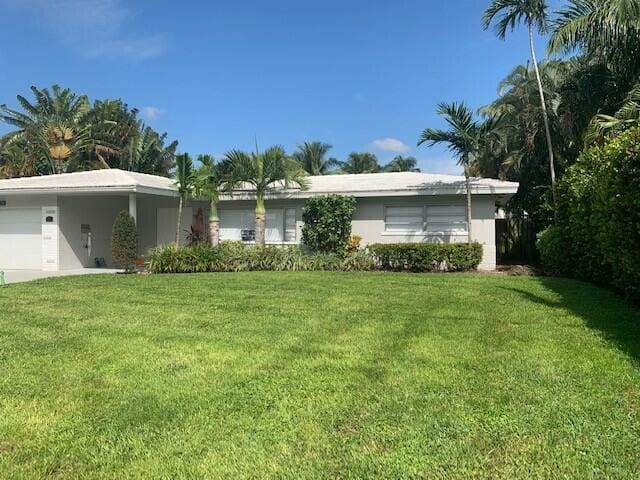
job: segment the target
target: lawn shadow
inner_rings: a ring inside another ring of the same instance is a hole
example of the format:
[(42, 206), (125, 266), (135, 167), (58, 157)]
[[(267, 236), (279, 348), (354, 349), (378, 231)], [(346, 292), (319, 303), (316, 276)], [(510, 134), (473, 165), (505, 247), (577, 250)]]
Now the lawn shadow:
[(502, 287), (503, 290), (514, 292), (527, 301), (551, 308), (557, 308), (567, 310), (583, 319), (587, 327), (598, 331), (602, 337), (613, 344), (631, 358), (634, 363), (640, 363), (640, 311), (632, 305), (626, 302), (613, 292), (584, 282), (562, 278), (544, 277), (536, 277), (541, 285), (556, 295), (558, 299), (553, 299), (538, 295), (529, 290), (515, 287)]

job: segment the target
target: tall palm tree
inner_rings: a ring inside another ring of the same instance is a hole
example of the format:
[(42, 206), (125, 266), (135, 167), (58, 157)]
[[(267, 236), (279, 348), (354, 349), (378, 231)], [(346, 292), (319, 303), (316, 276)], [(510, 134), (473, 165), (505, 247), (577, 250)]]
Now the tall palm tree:
[(192, 158), (186, 153), (176, 156), (175, 184), (176, 184), (179, 196), (179, 205), (177, 219), (176, 244), (179, 245), (181, 236), (181, 219), (184, 203), (186, 203), (193, 193), (194, 187), (194, 171)]
[(373, 173), (381, 172), (381, 167), (375, 154), (369, 153), (364, 153), (352, 152), (346, 161), (340, 163), (340, 170), (344, 173), (350, 174)]
[(314, 141), (316, 142), (305, 142), (298, 146), (298, 150), (292, 155), (302, 166), (309, 175), (326, 175), (334, 168), (340, 164), (335, 158), (327, 158), (327, 155), (332, 146), (325, 143)]
[(483, 15), (483, 25), (485, 29), (489, 28), (493, 21), (497, 18), (497, 22), (495, 26), (497, 36), (504, 41), (508, 31), (513, 31), (520, 23), (525, 23), (528, 29), (530, 54), (536, 77), (541, 106), (547, 144), (554, 209), (557, 213), (557, 201), (556, 180), (553, 148), (544, 91), (535, 51), (534, 38), (534, 29), (543, 34), (547, 31), (548, 17), (548, 8), (546, 0), (493, 0)]
[(417, 166), (417, 161), (415, 157), (411, 156), (405, 157), (398, 155), (390, 162), (384, 167), (384, 171), (389, 172), (418, 172), (421, 170)]
[(303, 190), (308, 189), (308, 182), (306, 178), (306, 173), (295, 159), (287, 155), (284, 149), (279, 146), (273, 146), (262, 152), (248, 153), (237, 150), (232, 150), (225, 155), (225, 160), (228, 164), (228, 170), (225, 176), (227, 180), (226, 189), (250, 187), (254, 192), (256, 197), (255, 218), (255, 243), (259, 246), (265, 246), (265, 196), (269, 191), (278, 188), (288, 188), (292, 185), (296, 185)]
[(576, 50), (609, 63), (620, 59), (626, 64), (631, 57), (637, 56), (637, 48), (640, 35), (640, 0), (569, 0), (568, 5), (557, 12), (557, 17), (549, 43), (549, 50), (553, 53), (570, 53)]
[(209, 226), (209, 244), (216, 247), (219, 243), (220, 220), (219, 222), (218, 211), (219, 196), (224, 187), (226, 181), (224, 169), (226, 164), (222, 162), (217, 163), (212, 155), (199, 155), (197, 158), (201, 165), (195, 172), (195, 191), (196, 195), (206, 197), (209, 201), (210, 205)]
[(429, 147), (442, 143), (447, 144), (448, 148), (457, 158), (458, 164), (462, 166), (464, 170), (467, 205), (467, 221), (468, 243), (472, 242), (472, 235), (471, 208), (472, 204), (470, 174), (485, 144), (496, 135), (498, 120), (490, 118), (482, 122), (475, 121), (472, 111), (463, 103), (443, 103), (439, 104), (436, 111), (438, 115), (443, 116), (448, 126), (447, 130), (426, 128), (419, 137), (418, 146), (426, 143)]

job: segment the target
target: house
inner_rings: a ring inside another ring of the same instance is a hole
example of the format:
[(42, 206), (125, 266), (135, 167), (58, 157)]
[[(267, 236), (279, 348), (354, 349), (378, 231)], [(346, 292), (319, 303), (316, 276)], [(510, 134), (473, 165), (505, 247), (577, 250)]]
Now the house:
[[(141, 255), (155, 246), (175, 241), (178, 199), (173, 179), (113, 169), (64, 174), (0, 180), (0, 270), (62, 270), (94, 267), (98, 264), (111, 265), (110, 242), (112, 225), (118, 212), (127, 209), (136, 220)], [(306, 197), (327, 194), (353, 195), (357, 200), (352, 233), (363, 237), (363, 244), (378, 242), (464, 242), (467, 238), (465, 185), (463, 177), (413, 172), (312, 176), (307, 192), (296, 189), (275, 189), (266, 199), (266, 238), (268, 244), (285, 245), (301, 243), (302, 210)], [(503, 204), (517, 191), (518, 184), (491, 179), (473, 179), (472, 184), (472, 239), (483, 244), (484, 254), (480, 269), (494, 269), (496, 264), (495, 221), (496, 207)], [(251, 191), (240, 190), (222, 196), (219, 210), (221, 240), (253, 241), (254, 200)], [(209, 205), (205, 200), (195, 199), (188, 202), (182, 213), (183, 240), (200, 209), (206, 220)]]

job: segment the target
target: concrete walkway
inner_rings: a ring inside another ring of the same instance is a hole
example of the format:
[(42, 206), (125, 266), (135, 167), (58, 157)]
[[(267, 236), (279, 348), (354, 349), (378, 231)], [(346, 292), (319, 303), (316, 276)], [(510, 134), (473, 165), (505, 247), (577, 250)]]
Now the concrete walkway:
[(85, 269), (76, 269), (57, 271), (27, 270), (5, 270), (4, 273), (6, 283), (16, 283), (51, 277), (56, 277), (78, 275), (95, 274), (118, 273), (120, 270), (104, 268), (87, 268)]

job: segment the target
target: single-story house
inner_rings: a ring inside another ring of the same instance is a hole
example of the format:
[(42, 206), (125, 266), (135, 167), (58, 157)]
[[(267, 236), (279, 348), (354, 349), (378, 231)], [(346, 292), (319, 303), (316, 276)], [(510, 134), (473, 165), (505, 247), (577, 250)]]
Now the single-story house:
[[(0, 270), (55, 270), (93, 268), (98, 264), (111, 266), (110, 244), (112, 225), (118, 212), (127, 209), (136, 220), (141, 255), (155, 246), (175, 241), (178, 199), (174, 181), (168, 178), (113, 169), (0, 180)], [(311, 176), (309, 190), (275, 189), (266, 199), (266, 238), (268, 244), (287, 245), (301, 243), (303, 201), (311, 196), (334, 194), (352, 195), (358, 200), (351, 233), (361, 236), (364, 244), (380, 242), (464, 242), (467, 238), (465, 185), (463, 177), (413, 172)], [(480, 178), (472, 180), (472, 236), (484, 247), (484, 255), (480, 268), (492, 270), (496, 266), (495, 223), (496, 208), (506, 202), (517, 190), (518, 183)], [(222, 196), (219, 210), (221, 239), (251, 242), (253, 238), (254, 204), (252, 192), (240, 190)], [(183, 208), (183, 239), (198, 215), (207, 222), (208, 204), (205, 199), (193, 199)]]

